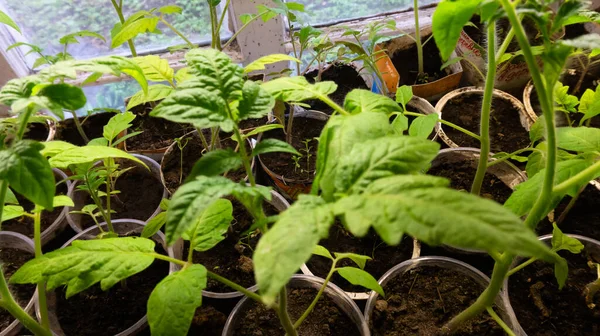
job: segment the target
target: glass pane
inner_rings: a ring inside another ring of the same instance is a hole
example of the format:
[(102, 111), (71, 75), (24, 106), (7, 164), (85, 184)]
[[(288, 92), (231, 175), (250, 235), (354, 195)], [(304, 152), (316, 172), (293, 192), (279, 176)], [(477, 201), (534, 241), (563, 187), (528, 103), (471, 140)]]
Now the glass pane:
[[(123, 81), (93, 86), (84, 87), (83, 89), (87, 98), (87, 103), (85, 107), (77, 111), (77, 114), (81, 116), (86, 115), (88, 111), (98, 108), (102, 108), (117, 109), (123, 111), (125, 110), (125, 98), (132, 96), (141, 89), (138, 83), (133, 80), (125, 80)], [(66, 116), (69, 117), (68, 113)]]
[[(76, 58), (87, 58), (105, 55), (128, 54), (129, 50), (127, 44), (113, 50), (110, 49), (110, 31), (119, 20), (110, 0), (0, 0), (0, 4), (17, 23), (23, 31), (23, 41), (35, 44), (43, 48), (45, 53), (52, 55), (62, 52), (62, 47), (58, 41), (64, 35), (83, 30), (87, 30), (99, 33), (107, 39), (106, 43), (98, 39), (92, 38), (80, 38), (81, 43), (69, 45), (68, 52)], [(210, 23), (207, 0), (124, 0), (123, 4), (125, 17), (140, 10), (147, 10), (171, 4), (175, 4), (183, 8), (183, 13), (165, 16), (167, 20), (171, 23), (189, 39), (196, 43), (200, 43), (210, 38)], [(138, 53), (164, 49), (168, 47), (186, 43), (163, 24), (159, 23), (157, 27), (161, 30), (163, 34), (144, 34), (135, 39), (135, 43)], [(37, 56), (33, 56), (28, 61), (30, 67)]]
[[(308, 15), (303, 16), (307, 23), (312, 24), (317, 24), (332, 23), (339, 20), (343, 20), (352, 19), (384, 13), (400, 11), (412, 8), (413, 0), (289, 0), (304, 4)], [(423, 6), (438, 2), (438, 0), (418, 0), (419, 6)]]

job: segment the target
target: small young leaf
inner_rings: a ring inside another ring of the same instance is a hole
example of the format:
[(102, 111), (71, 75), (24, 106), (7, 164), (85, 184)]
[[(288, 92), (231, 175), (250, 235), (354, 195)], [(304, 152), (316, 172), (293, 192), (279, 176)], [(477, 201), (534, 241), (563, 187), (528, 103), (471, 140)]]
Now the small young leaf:
[(4, 202), (6, 204), (10, 204), (17, 205), (19, 204), (18, 200), (13, 192), (9, 187), (7, 190), (7, 191)]
[(148, 221), (144, 227), (142, 232), (141, 237), (145, 238), (149, 238), (153, 236), (165, 225), (166, 221), (166, 212), (161, 212), (153, 218)]
[(157, 12), (162, 13), (166, 15), (171, 14), (181, 14), (182, 12), (182, 8), (176, 5), (165, 5), (167, 6), (160, 7), (157, 11)]
[(558, 227), (556, 223), (553, 223), (552, 248), (556, 252), (563, 251), (561, 250), (566, 250), (574, 254), (579, 254), (585, 247), (580, 241), (575, 238), (570, 237), (562, 233), (562, 232)]
[(320, 245), (316, 245), (312, 253), (315, 255), (321, 256), (329, 259), (334, 260), (334, 259), (330, 252), (324, 247)]
[(53, 168), (66, 169), (71, 165), (75, 165), (94, 162), (106, 158), (122, 158), (134, 161), (146, 167), (147, 167), (143, 162), (130, 154), (116, 148), (96, 146), (87, 146), (83, 147), (75, 147), (62, 152), (51, 158), (48, 161)]
[(114, 140), (119, 134), (132, 126), (131, 122), (137, 117), (131, 112), (121, 113), (117, 114), (110, 119), (103, 129), (103, 137), (110, 142)]
[(353, 253), (335, 253), (336, 258), (340, 259), (340, 260), (344, 258), (348, 258), (355, 262), (360, 268), (360, 269), (364, 269), (365, 266), (367, 261), (372, 259), (373, 258), (367, 256), (355, 254)]
[(341, 276), (352, 284), (364, 287), (372, 290), (378, 293), (382, 296), (385, 296), (383, 289), (372, 275), (365, 271), (364, 270), (352, 267), (345, 267), (337, 269), (337, 271)]
[(138, 64), (143, 71), (145, 78), (150, 81), (161, 82), (165, 81), (172, 82), (174, 77), (174, 70), (170, 66), (168, 60), (160, 58), (159, 56), (153, 55), (146, 56), (133, 58), (136, 64)]
[(252, 152), (252, 156), (256, 156), (261, 154), (277, 152), (281, 152), (290, 153), (294, 155), (301, 155), (296, 149), (286, 142), (280, 140), (274, 139), (265, 139), (257, 143)]
[(2, 222), (3, 222), (17, 218), (21, 217), (27, 213), (23, 208), (23, 207), (16, 205), (4, 205), (4, 207), (2, 213)]
[(275, 124), (262, 125), (245, 134), (246, 137), (249, 137), (275, 129), (284, 129), (283, 125), (275, 123)]
[(170, 202), (170, 200), (166, 198), (165, 198), (161, 200), (160, 205), (161, 210), (166, 211), (168, 210)]
[(406, 111), (406, 104), (408, 104), (413, 97), (412, 87), (410, 86), (405, 85), (398, 87), (396, 94), (396, 102), (402, 105), (404, 111)]
[(2, 11), (0, 11), (0, 23), (2, 23), (9, 26), (17, 31), (17, 32), (21, 33), (21, 31), (17, 24), (4, 12)]
[(42, 144), (28, 140), (16, 142), (12, 147), (0, 151), (0, 180), (5, 180), (14, 191), (20, 194), (34, 203), (48, 209), (52, 209), (54, 195), (56, 190), (54, 174), (47, 160), (42, 156), (40, 152), (44, 147)]
[(443, 61), (447, 61), (455, 49), (463, 27), (467, 24), (476, 10), (479, 4), (483, 0), (464, 0), (458, 1), (444, 0), (438, 4), (433, 16), (432, 25), (433, 35), (441, 55)]
[(9, 282), (19, 284), (35, 284), (43, 281), (47, 283), (48, 291), (63, 285), (67, 286), (66, 296), (68, 298), (82, 291), (99, 282), (102, 290), (107, 290), (122, 280), (142, 271), (151, 265), (154, 260), (154, 251), (155, 243), (148, 239), (132, 237), (126, 237), (84, 241), (76, 240), (70, 246), (45, 254), (26, 263), (11, 278)]
[(545, 123), (545, 119), (543, 115), (542, 115), (535, 121), (530, 130), (529, 134), (530, 140), (534, 143), (544, 138), (544, 137), (546, 133)]
[(264, 66), (271, 64), (283, 61), (289, 61), (298, 63), (300, 62), (297, 58), (284, 54), (274, 54), (270, 55), (264, 56), (258, 59), (247, 65), (244, 69), (244, 73), (249, 73), (255, 71), (264, 70), (267, 68)]
[(153, 290), (148, 300), (147, 309), (148, 324), (149, 324), (152, 334), (156, 336), (183, 336), (187, 335), (196, 310), (202, 303), (202, 290), (206, 288), (207, 282), (207, 271), (204, 266), (195, 264), (180, 271), (169, 275), (160, 282)]
[(144, 104), (149, 102), (153, 102), (165, 99), (167, 97), (175, 91), (172, 87), (167, 85), (161, 84), (156, 84), (148, 87), (147, 95), (143, 90), (141, 90), (132, 96), (127, 105), (127, 110), (131, 110), (133, 107)]
[(146, 17), (144, 18), (140, 18), (132, 22), (127, 22), (122, 26), (118, 32), (112, 39), (111, 48), (115, 48), (134, 38), (138, 35), (147, 32), (153, 32), (156, 28), (160, 18), (152, 17)]
[(438, 114), (430, 114), (428, 115), (420, 116), (415, 119), (411, 124), (409, 130), (409, 135), (419, 138), (426, 139), (430, 136), (438, 121)]
[(75, 38), (80, 37), (92, 37), (97, 38), (105, 42), (106, 42), (105, 38), (101, 35), (95, 32), (90, 31), (86, 30), (83, 30), (78, 32), (69, 34), (62, 37), (59, 41), (60, 44), (76, 44), (80, 42)]
[(585, 152), (600, 151), (600, 129), (587, 127), (562, 127), (557, 129), (557, 137), (558, 147), (570, 151)]
[(391, 124), (391, 128), (394, 134), (397, 135), (403, 135), (404, 133), (408, 128), (409, 121), (407, 117), (402, 114), (397, 114)]
[(347, 94), (344, 105), (345, 110), (353, 114), (364, 112), (375, 112), (388, 114), (388, 115), (394, 112), (400, 112), (401, 110), (399, 105), (391, 99), (385, 96), (377, 94), (367, 90), (356, 89)]
[(204, 154), (195, 164), (190, 174), (187, 178), (188, 181), (195, 179), (198, 176), (217, 176), (229, 171), (239, 168), (243, 163), (239, 153), (234, 152), (231, 148), (224, 150), (215, 150)]
[(183, 239), (190, 241), (190, 248), (200, 252), (208, 251), (224, 239), (230, 225), (233, 219), (233, 207), (231, 201), (224, 199), (218, 199), (208, 206), (202, 213), (195, 225), (189, 229), (186, 233), (182, 235)]
[(299, 102), (311, 99), (318, 99), (334, 92), (337, 90), (337, 85), (333, 82), (327, 81), (310, 84), (304, 76), (297, 76), (293, 77), (283, 77), (272, 80), (260, 85), (276, 99), (286, 102)]

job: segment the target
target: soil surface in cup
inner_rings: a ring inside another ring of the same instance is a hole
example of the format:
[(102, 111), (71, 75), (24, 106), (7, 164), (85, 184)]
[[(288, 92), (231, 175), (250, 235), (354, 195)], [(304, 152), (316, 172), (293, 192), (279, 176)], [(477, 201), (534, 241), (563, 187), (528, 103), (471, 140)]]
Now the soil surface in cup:
[[(6, 279), (8, 279), (24, 264), (28, 261), (34, 258), (33, 254), (18, 249), (10, 248), (2, 248), (0, 251), (0, 262), (2, 262), (2, 267)], [(23, 308), (25, 308), (31, 299), (35, 291), (36, 287), (35, 285), (21, 285), (9, 284), (9, 288), (16, 302)], [(5, 310), (0, 308), (0, 331), (4, 330), (16, 319), (9, 313)]]
[[(153, 175), (145, 168), (136, 166), (130, 162), (119, 160), (120, 169), (125, 169), (129, 167), (135, 167), (118, 178), (114, 188), (121, 192), (111, 197), (111, 210), (117, 211), (111, 215), (111, 219), (135, 219), (145, 221), (154, 213), (159, 206), (163, 196), (163, 187), (161, 182), (157, 177)], [(89, 215), (82, 215), (82, 225), (84, 229), (95, 225), (95, 223)], [(95, 204), (89, 195), (85, 204)], [(105, 204), (107, 198), (102, 196), (102, 202)], [(100, 189), (106, 191), (103, 185)], [(102, 222), (102, 216), (97, 219)], [(86, 191), (77, 191), (80, 193)]]
[[(584, 251), (580, 254), (575, 255), (567, 251), (558, 252), (561, 256), (567, 259), (569, 271), (565, 286), (560, 291), (555, 277), (553, 265), (538, 261), (528, 266), (511, 276), (509, 280), (508, 291), (511, 304), (522, 327), (529, 336), (538, 336), (555, 335), (568, 336), (591, 335), (597, 334), (600, 329), (600, 307), (589, 308), (586, 302), (584, 291), (588, 284), (598, 279), (596, 268), (588, 266), (588, 260), (596, 263), (600, 262), (597, 255), (594, 259)], [(600, 305), (600, 296), (596, 296), (593, 300), (593, 304)]]
[[(301, 117), (294, 118), (291, 144), (302, 156), (296, 161), (293, 154), (285, 153), (270, 153), (261, 155), (260, 157), (264, 165), (270, 170), (277, 175), (282, 176), (286, 179), (298, 181), (312, 181), (315, 172), (318, 146), (318, 139), (327, 121)], [(271, 138), (286, 141), (286, 137), (281, 129), (266, 132), (263, 138)]]
[(480, 271), (488, 276), (491, 276), (495, 262), (493, 258), (489, 256), (486, 252), (468, 252), (460, 250), (447, 246), (430, 246), (424, 243), (421, 243), (421, 252), (420, 256), (442, 256), (451, 258), (462, 261), (476, 268)]
[[(323, 295), (320, 299), (312, 312), (304, 321), (298, 330), (299, 336), (356, 336), (360, 335), (358, 328), (355, 324), (327, 295)], [(240, 322), (233, 335), (240, 336), (273, 335), (284, 335), (285, 333), (274, 310), (265, 307), (252, 301), (249, 308), (244, 313), (240, 314)], [(304, 312), (309, 306), (317, 294), (317, 290), (313, 289), (290, 289), (288, 292), (288, 311), (292, 321), (296, 321)]]
[[(97, 138), (103, 137), (103, 128), (114, 115), (114, 113), (105, 112), (103, 113), (94, 114), (89, 117), (79, 117), (79, 121), (82, 122), (85, 120), (82, 127), (89, 140)], [(72, 118), (70, 118), (58, 122), (55, 140), (60, 140), (68, 142), (78, 146), (82, 146), (86, 145), (85, 141), (83, 140), (78, 131)]]
[[(243, 120), (239, 122), (239, 127), (241, 132), (246, 134), (258, 127), (265, 125), (268, 123), (268, 119), (265, 115), (265, 117), (257, 119), (249, 119)], [(256, 135), (252, 137), (256, 138)]]
[[(427, 74), (418, 79), (418, 50), (416, 44), (412, 44), (409, 48), (395, 51), (389, 49), (387, 54), (391, 54), (391, 59), (400, 76), (400, 85), (407, 85), (424, 84), (432, 82), (448, 76), (448, 69), (440, 70), (443, 63), (440, 56), (440, 53), (435, 43), (428, 42), (423, 47), (424, 72)], [(422, 36), (422, 42), (425, 42), (430, 36)], [(387, 43), (384, 48), (388, 50), (389, 46)]]
[[(259, 232), (245, 233), (254, 222), (252, 217), (240, 203), (232, 200), (233, 208), (233, 220), (226, 235), (225, 239), (208, 251), (203, 252), (193, 251), (193, 262), (204, 265), (208, 270), (224, 277), (246, 288), (255, 285), (252, 256), (260, 237)], [(231, 288), (210, 278), (207, 281), (207, 286), (206, 291), (221, 293), (226, 293), (235, 292)], [(264, 207), (265, 214), (268, 216), (279, 213), (275, 208), (267, 203)], [(183, 252), (183, 256), (187, 258), (189, 251), (189, 244), (186, 240)]]
[[(494, 97), (491, 108), (489, 134), (491, 143), (490, 148), (493, 153), (506, 152), (510, 153), (528, 146), (530, 142), (528, 131), (521, 125), (519, 110), (510, 101), (500, 98)], [(443, 119), (466, 129), (476, 134), (479, 134), (480, 124), (480, 117), (483, 95), (479, 93), (466, 93), (449, 100), (443, 108), (442, 115)], [(468, 147), (479, 148), (480, 144), (478, 140), (455, 129), (445, 125), (441, 126), (447, 135), (452, 140), (460, 147)]]
[[(325, 70), (321, 75), (321, 81), (334, 81), (338, 86), (337, 90), (329, 96), (334, 102), (341, 106), (343, 106), (346, 95), (351, 91), (355, 89), (369, 89), (366, 83), (355, 68), (350, 65), (336, 63)], [(334, 109), (320, 100), (309, 100), (304, 102), (305, 103), (311, 106), (311, 109), (323, 112), (327, 114), (332, 114)], [(316, 69), (304, 75), (310, 83), (314, 83), (318, 75), (318, 69)]]
[[(202, 142), (195, 133), (186, 137), (182, 141), (182, 145), (185, 145), (181, 151), (177, 145), (173, 146), (173, 150), (166, 153), (161, 163), (161, 168), (165, 182), (165, 185), (170, 193), (174, 193), (181, 185), (180, 180), (184, 182), (192, 171), (195, 164), (202, 156), (205, 151)], [(231, 134), (221, 132), (219, 135), (221, 149), (230, 149), (235, 150), (238, 144), (231, 139)], [(234, 171), (231, 171), (226, 174), (227, 177), (236, 182), (244, 180), (247, 175), (244, 166)], [(211, 139), (210, 130), (204, 130), (203, 133), (209, 144)], [(250, 151), (249, 144), (245, 144), (248, 154)], [(180, 164), (183, 151), (183, 166)]]
[(132, 127), (127, 131), (132, 132), (141, 131), (142, 133), (126, 140), (127, 151), (154, 150), (165, 149), (173, 143), (174, 139), (180, 137), (193, 130), (192, 126), (183, 124), (175, 123), (162, 118), (149, 117), (149, 114), (152, 110), (159, 102), (155, 102), (136, 106), (131, 109), (131, 112), (137, 116), (132, 122)]
[(29, 123), (25, 134), (24, 139), (34, 140), (42, 142), (46, 141), (48, 137), (49, 133), (49, 126), (45, 123), (33, 122)]
[[(600, 225), (595, 224), (600, 222), (600, 191), (592, 185), (588, 184), (580, 195), (571, 209), (558, 224), (561, 230), (565, 233), (576, 234), (600, 240)], [(554, 210), (554, 220), (558, 221), (570, 202), (572, 198), (567, 195)], [(552, 223), (546, 218), (542, 221), (538, 227), (538, 234), (543, 235), (552, 233), (553, 229)]]
[[(395, 335), (414, 335), (425, 336), (440, 335), (440, 328), (465, 309), (469, 307), (480, 295), (484, 288), (473, 280), (460, 272), (433, 266), (425, 266), (406, 272), (403, 276), (394, 278), (383, 287), (387, 298), (377, 300), (371, 319), (371, 331), (374, 336)], [(504, 335), (503, 329), (487, 314), (480, 314), (479, 316), (464, 325), (455, 335), (499, 336)]]
[[(13, 219), (2, 223), (2, 230), (17, 232), (27, 236), (33, 239), (34, 231), (33, 225), (34, 221), (33, 218), (24, 216), (24, 217)], [(64, 208), (62, 207), (57, 207), (51, 212), (43, 211), (41, 215), (41, 231), (42, 233), (51, 226), (60, 215)], [(18, 194), (15, 194), (20, 205), (28, 212), (32, 211), (34, 209), (35, 205), (24, 197)], [(66, 183), (61, 183), (56, 186), (56, 196), (61, 195), (67, 195), (68, 189)], [(60, 179), (62, 177), (56, 177)]]
[[(328, 238), (320, 241), (319, 245), (325, 247), (333, 256), (333, 252), (352, 253), (369, 256), (373, 259), (367, 261), (364, 269), (373, 276), (378, 279), (392, 267), (412, 257), (413, 247), (413, 241), (410, 237), (406, 236), (398, 246), (389, 246), (380, 239), (376, 232), (372, 229), (364, 238), (357, 238), (345, 230), (341, 223), (337, 223), (331, 227)], [(308, 267), (314, 275), (323, 278), (327, 277), (333, 262), (325, 257), (314, 255), (307, 264)], [(332, 278), (332, 282), (344, 290), (350, 292), (368, 292), (364, 287), (353, 285), (343, 278), (337, 272)], [(348, 258), (338, 263), (336, 267), (358, 267), (358, 265)]]
[[(478, 15), (474, 15), (471, 19), (471, 22), (475, 24), (475, 26), (466, 25), (463, 29), (471, 39), (479, 45), (485, 48), (487, 41), (486, 28)], [(524, 28), (531, 45), (541, 45), (543, 41), (534, 22), (530, 18), (525, 18), (523, 21)], [(497, 41), (504, 41), (511, 27), (507, 18), (502, 18), (497, 21)], [(516, 38), (508, 46), (507, 52), (515, 52), (521, 49)]]
[[(133, 325), (146, 315), (147, 303), (150, 294), (156, 285), (169, 274), (169, 263), (161, 260), (155, 260), (150, 266), (143, 271), (128, 278), (123, 282), (116, 284), (107, 291), (102, 291), (98, 283), (66, 300), (66, 287), (61, 287), (56, 290), (56, 312), (59, 323), (66, 335), (75, 335), (98, 336), (115, 335), (125, 330)], [(163, 247), (157, 242), (155, 249), (156, 252), (163, 255), (167, 254)]]

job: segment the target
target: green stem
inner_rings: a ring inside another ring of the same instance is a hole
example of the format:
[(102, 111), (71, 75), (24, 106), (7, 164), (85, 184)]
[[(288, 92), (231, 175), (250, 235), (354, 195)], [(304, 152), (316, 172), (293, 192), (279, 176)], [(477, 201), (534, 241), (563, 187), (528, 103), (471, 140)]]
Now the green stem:
[(533, 263), (539, 259), (536, 258), (531, 258), (517, 266), (510, 270), (507, 274), (508, 277), (511, 276), (522, 269)]
[(18, 141), (22, 140), (25, 133), (26, 132), (28, 123), (30, 118), (33, 113), (33, 112), (32, 108), (28, 107), (22, 115), (22, 118), (20, 122), (16, 137)]
[(298, 335), (290, 319), (289, 315), (287, 311), (287, 291), (285, 287), (283, 287), (279, 295), (279, 306), (277, 310), (277, 313), (280, 320), (281, 324), (285, 331), (287, 336), (298, 336)]
[(212, 151), (216, 149), (217, 148), (217, 144), (220, 142), (219, 137), (219, 127), (213, 127), (211, 130), (211, 139), (210, 150)]
[(210, 151), (210, 147), (206, 138), (204, 135), (203, 130), (199, 128), (196, 128), (196, 130), (204, 148), (206, 152)]
[(263, 303), (262, 298), (257, 294), (248, 290), (242, 286), (239, 285), (223, 277), (219, 276), (219, 275), (209, 271), (207, 271), (207, 273), (208, 277), (221, 283), (233, 289), (242, 293), (247, 297), (257, 302), (262, 303)]
[(490, 315), (502, 328), (508, 336), (516, 336), (514, 333), (504, 322), (495, 312), (492, 307), (488, 307), (487, 310)]
[(480, 195), (482, 184), (486, 173), (490, 150), (489, 124), (494, 88), (496, 73), (495, 51), (496, 35), (496, 22), (493, 21), (488, 24), (487, 31), (488, 44), (487, 48), (488, 68), (486, 79), (484, 94), (481, 112), (480, 129), (480, 156), (477, 171), (471, 189), (471, 193), (475, 195)]
[(255, 178), (254, 178), (251, 167), (250, 163), (250, 159), (247, 153), (246, 147), (242, 136), (237, 125), (234, 128), (234, 134), (239, 145), (240, 149), (240, 154), (250, 183), (252, 187), (256, 186)]
[(148, 254), (156, 259), (158, 259), (163, 260), (168, 262), (182, 266), (186, 266), (187, 264), (186, 262), (181, 260), (177, 259), (167, 256), (157, 253), (150, 253)]
[[(299, 58), (294, 37), (294, 33), (292, 25), (292, 21), (288, 18), (287, 23), (288, 21), (288, 29), (290, 36), (290, 41), (292, 45), (294, 56), (296, 59), (300, 59)], [(299, 76), (300, 72), (300, 63), (298, 62), (294, 62), (296, 66), (297, 73)]]
[(225, 43), (222, 47), (222, 49), (226, 49), (237, 37), (239, 34), (253, 22), (259, 18), (263, 15), (268, 13), (270, 11), (264, 11), (260, 13), (259, 13), (255, 16), (254, 16), (247, 22), (235, 32), (235, 34), (230, 38), (228, 42)]
[[(500, 63), (500, 60), (506, 52), (515, 35), (515, 30), (511, 27), (508, 33), (503, 42), (499, 48), (496, 54), (496, 64)], [(520, 15), (519, 20), (523, 19)]]
[(89, 139), (85, 133), (79, 120), (78, 116), (77, 116), (75, 111), (71, 111), (73, 118), (74, 123), (78, 132), (86, 144), (89, 142)]
[(290, 106), (287, 120), (287, 124), (285, 132), (286, 134), (286, 142), (291, 145), (292, 141), (293, 119), (294, 121), (294, 106), (290, 104), (289, 106)]
[(176, 34), (184, 40), (188, 45), (192, 49), (196, 47), (196, 45), (194, 44), (188, 39), (178, 30), (161, 16), (160, 18), (163, 23), (164, 24)]
[[(40, 309), (41, 321), (42, 326), (47, 330), (51, 329), (50, 328), (47, 305), (46, 288), (45, 283), (46, 282), (42, 281), (37, 284), (39, 305)], [(35, 257), (40, 259), (43, 255), (42, 249), (41, 234), (41, 211), (34, 214), (34, 239)]]
[(419, 21), (419, 5), (418, 0), (413, 0), (413, 7), (415, 23), (415, 40), (417, 49), (418, 65), (418, 74), (419, 76), (424, 73), (423, 50), (421, 38), (420, 28)]
[(331, 269), (318, 293), (310, 305), (299, 319), (295, 322), (294, 327), (297, 330), (305, 319), (306, 319), (313, 310), (316, 305), (324, 292), (325, 289), (333, 276), (337, 270), (336, 271), (336, 266), (337, 260), (334, 260)]
[(109, 230), (109, 232), (114, 233), (115, 233), (112, 223), (111, 215), (111, 190), (113, 182), (112, 179), (112, 170), (115, 164), (114, 160), (112, 159), (108, 159), (107, 162), (108, 160), (109, 167), (106, 168), (109, 169), (107, 177), (106, 188), (106, 212), (107, 214), (105, 219), (106, 219), (107, 226)]
[(52, 336), (50, 330), (43, 327), (36, 321), (22, 308), (17, 304), (11, 294), (5, 279), (4, 273), (0, 267), (0, 306), (9, 312), (9, 313), (23, 324), (23, 326), (38, 336)]
[[(117, 4), (115, 0), (111, 0), (113, 6), (119, 17), (120, 23), (123, 24), (125, 23), (125, 19), (122, 10), (122, 2), (119, 3), (121, 4)], [(131, 52), (133, 57), (137, 57), (137, 54), (134, 43), (133, 44), (133, 39), (131, 39), (127, 41)]]
[[(442, 119), (438, 119), (438, 122), (453, 128), (480, 141), (480, 136), (468, 130), (457, 125)], [(409, 112), (407, 111), (402, 113), (406, 116), (413, 116), (418, 117), (426, 115), (424, 114), (417, 113), (413, 112)]]
[(1, 222), (4, 205), (4, 200), (5, 200), (8, 189), (8, 182), (5, 180), (1, 180), (0, 183), (0, 231), (1, 229)]
[(525, 149), (521, 149), (509, 154), (506, 156), (499, 159), (497, 159), (488, 163), (488, 168), (495, 165), (502, 163), (509, 160), (515, 156), (527, 151), (536, 151), (540, 152), (542, 151), (536, 148), (523, 148)]
[(573, 197), (571, 199), (566, 207), (561, 213), (559, 217), (556, 221), (556, 224), (560, 226), (560, 225), (565, 219), (575, 205), (581, 194), (586, 187), (586, 185), (584, 185), (584, 186), (580, 188), (577, 194)]
[(553, 192), (555, 194), (565, 194), (569, 190), (575, 187), (584, 185), (596, 177), (600, 171), (600, 160), (591, 166), (580, 172), (576, 175), (554, 187)]
[(320, 94), (316, 97), (332, 108), (337, 112), (343, 115), (347, 115), (346, 116), (350, 115), (350, 113), (346, 112), (343, 108), (336, 103), (327, 96), (325, 95)]
[(217, 31), (219, 31), (220, 32), (229, 7), (231, 2), (231, 0), (227, 0), (220, 17), (217, 27)]

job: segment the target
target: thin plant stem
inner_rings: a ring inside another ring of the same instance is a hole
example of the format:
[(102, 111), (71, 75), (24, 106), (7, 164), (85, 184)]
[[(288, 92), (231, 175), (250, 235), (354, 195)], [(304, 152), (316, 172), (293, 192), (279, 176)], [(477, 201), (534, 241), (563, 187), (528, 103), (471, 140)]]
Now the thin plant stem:
[(574, 187), (586, 184), (586, 183), (595, 178), (600, 170), (600, 161), (596, 162), (596, 163), (582, 171), (576, 175), (565, 181), (556, 186), (553, 191), (556, 194), (565, 194), (566, 192)]
[(89, 142), (89, 139), (85, 133), (79, 120), (78, 116), (77, 116), (75, 111), (71, 111), (73, 118), (74, 123), (78, 132), (86, 144)]
[(251, 167), (250, 163), (250, 159), (247, 152), (243, 137), (242, 136), (237, 125), (234, 128), (234, 134), (237, 140), (240, 145), (240, 153), (250, 184), (252, 187), (256, 186), (255, 178), (254, 178)]
[(564, 210), (562, 212), (559, 217), (556, 221), (556, 224), (559, 225), (564, 221), (576, 203), (584, 189), (587, 188), (585, 184), (583, 187), (579, 189), (578, 193), (573, 197), (571, 199)]
[(178, 30), (161, 16), (160, 18), (163, 23), (164, 24), (176, 34), (184, 40), (188, 45), (188, 46), (193, 49), (197, 46), (194, 44), (187, 38)]
[(290, 319), (289, 315), (287, 311), (287, 291), (285, 287), (283, 287), (279, 294), (279, 306), (277, 312), (281, 324), (285, 331), (287, 336), (298, 336), (296, 330), (293, 325)]
[(580, 90), (590, 65), (590, 60), (586, 55), (586, 65), (583, 67), (581, 76), (580, 77), (573, 90), (573, 95), (577, 95)]
[(178, 265), (182, 266), (186, 266), (187, 264), (186, 262), (181, 260), (177, 259), (167, 256), (157, 253), (150, 253), (148, 254), (156, 259), (157, 259), (165, 261)]
[(235, 33), (222, 47), (222, 49), (226, 49), (237, 37), (239, 34), (253, 22), (259, 18), (263, 15), (268, 13), (268, 11), (264, 11), (260, 13), (259, 13), (255, 16), (254, 16), (247, 22), (241, 27)]
[(505, 162), (509, 160), (513, 157), (524, 152), (529, 151), (536, 151), (541, 152), (541, 150), (536, 148), (532, 148), (531, 147), (527, 148), (521, 149), (509, 154), (506, 156), (499, 159), (494, 160), (490, 162), (488, 162), (487, 166), (488, 168), (495, 165)]
[(531, 258), (526, 261), (522, 263), (510, 270), (507, 274), (508, 277), (513, 275), (514, 274), (519, 271), (538, 260), (537, 258)]
[(114, 159), (108, 159), (107, 161), (109, 166), (106, 168), (110, 171), (107, 171), (106, 194), (106, 211), (107, 215), (105, 219), (110, 233), (115, 233), (112, 223), (111, 216), (111, 190), (113, 182), (112, 177), (112, 170), (115, 164)]
[[(8, 182), (5, 180), (1, 180), (0, 183), (0, 201), (1, 199), (0, 206), (0, 221), (2, 216), (4, 205), (4, 200), (5, 200), (8, 189)], [(1, 229), (1, 221), (0, 223), (0, 231)]]
[[(122, 10), (122, 0), (118, 5), (115, 0), (111, 0), (113, 6), (119, 17), (120, 23), (123, 24), (125, 23), (125, 19)], [(127, 41), (131, 52), (133, 57), (137, 57), (137, 54), (133, 39), (131, 39)]]
[[(480, 141), (480, 136), (468, 130), (457, 125), (442, 119), (438, 119), (438, 122), (453, 128)], [(406, 111), (402, 113), (406, 116), (412, 116), (416, 117), (425, 116), (425, 114), (418, 113)]]
[(293, 105), (290, 104), (285, 133), (286, 133), (286, 142), (291, 145), (292, 139), (293, 122), (294, 118), (294, 109)]
[(423, 49), (422, 45), (420, 29), (419, 20), (419, 5), (418, 0), (413, 0), (413, 7), (415, 23), (415, 40), (417, 49), (418, 65), (418, 76), (422, 75), (424, 72)]
[(216, 149), (216, 148), (221, 146), (218, 146), (219, 142), (220, 143), (219, 135), (219, 131), (220, 131), (219, 127), (213, 127), (211, 130), (211, 140), (210, 149), (211, 151)]
[[(110, 216), (107, 216), (101, 201), (99, 197), (90, 184), (88, 175), (86, 174), (84, 181), (88, 190), (90, 191), (90, 196), (94, 202), (100, 212), (101, 215), (107, 223), (110, 219)], [(98, 227), (101, 232), (104, 232), (102, 228), (96, 220), (94, 220), (94, 221)]]
[[(46, 291), (46, 285), (44, 281), (42, 281), (37, 284), (38, 296), (42, 327), (48, 330), (50, 329), (48, 314), (47, 302)], [(40, 259), (43, 255), (42, 249), (41, 234), (41, 211), (34, 214), (34, 239), (35, 257)]]
[(203, 131), (202, 129), (198, 128), (196, 130), (204, 148), (206, 151), (210, 151), (210, 147), (207, 140), (202, 131)]
[(33, 112), (32, 108), (28, 107), (29, 108), (26, 108), (24, 114), (23, 112), (21, 123), (20, 121), (19, 127), (17, 131), (16, 138), (19, 142), (23, 137), (27, 129), (27, 126), (30, 118), (33, 113)]
[(329, 106), (334, 109), (334, 111), (347, 116), (351, 114), (349, 113), (336, 103), (327, 96), (325, 95), (320, 94), (316, 97), (319, 99), (323, 102)]
[(225, 5), (221, 14), (221, 16), (217, 25), (217, 31), (221, 32), (220, 31), (220, 29), (221, 29), (229, 7), (231, 2), (231, 0), (227, 0)]
[(45, 328), (36, 321), (26, 312), (17, 303), (14, 299), (9, 289), (4, 276), (4, 273), (0, 267), (0, 307), (4, 308), (7, 311), (20, 322), (29, 330), (38, 336), (52, 336), (50, 330)]
[(330, 281), (332, 277), (335, 273), (337, 271), (336, 266), (338, 259), (334, 260), (331, 268), (322, 286), (316, 296), (313, 300), (310, 305), (298, 320), (294, 324), (294, 328), (297, 330), (305, 319), (309, 316), (318, 302), (324, 292), (325, 289)]
[(207, 276), (233, 289), (242, 293), (247, 297), (251, 299), (260, 303), (263, 303), (262, 298), (257, 294), (253, 292), (248, 290), (242, 286), (239, 285), (219, 275), (209, 271), (207, 271)]
[[(496, 54), (496, 63), (499, 64), (501, 59), (506, 52), (515, 35), (515, 30), (511, 27), (505, 38), (503, 42), (500, 46)], [(519, 20), (521, 20), (523, 16), (519, 16)]]
[(490, 150), (489, 124), (494, 88), (496, 72), (495, 50), (496, 36), (496, 22), (493, 21), (488, 24), (487, 31), (488, 46), (487, 47), (488, 68), (481, 112), (480, 129), (480, 156), (477, 170), (471, 189), (471, 193), (475, 195), (480, 195), (482, 184), (486, 173)]
[(183, 149), (185, 146), (183, 147), (179, 147), (180, 151), (180, 170), (179, 179), (179, 183), (181, 186), (183, 175)]
[(498, 324), (504, 331), (508, 336), (516, 336), (512, 330), (506, 324), (495, 312), (492, 307), (488, 307), (487, 310), (489, 314)]

